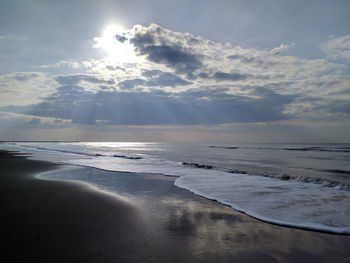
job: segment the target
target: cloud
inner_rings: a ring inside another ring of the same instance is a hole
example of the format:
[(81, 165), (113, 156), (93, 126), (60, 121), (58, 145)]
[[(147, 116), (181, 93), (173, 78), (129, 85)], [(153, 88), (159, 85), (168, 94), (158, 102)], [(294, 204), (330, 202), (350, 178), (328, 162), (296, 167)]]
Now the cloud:
[(98, 84), (109, 84), (111, 85), (115, 83), (113, 79), (107, 80), (100, 79), (94, 76), (79, 74), (77, 75), (70, 75), (58, 76), (54, 79), (60, 84), (65, 85), (72, 85), (80, 83), (82, 81)]
[[(1, 118), (0, 127), (1, 135), (5, 135), (6, 131), (15, 130), (25, 133), (27, 129), (49, 129), (66, 128), (70, 127), (70, 120), (58, 119), (43, 117), (24, 114), (20, 114), (11, 112), (4, 112), (0, 111), (0, 120)], [(15, 137), (10, 137), (11, 140)], [(38, 139), (41, 139), (39, 135)]]
[(327, 54), (327, 58), (328, 58), (332, 60), (346, 60), (350, 61), (350, 36), (342, 36), (344, 37), (332, 38), (325, 43), (325, 44), (321, 46), (322, 50)]
[(138, 87), (161, 87), (159, 88), (166, 87), (172, 87), (186, 86), (191, 84), (191, 82), (187, 81), (176, 75), (172, 73), (168, 72), (164, 72), (160, 70), (144, 70), (142, 74), (141, 75), (147, 78), (141, 79), (142, 78), (129, 79), (119, 82), (118, 85), (122, 90), (130, 90), (134, 89)]
[(112, 71), (117, 70), (125, 71), (126, 69), (122, 67), (116, 66), (107, 65), (106, 67), (107, 69)]
[(34, 126), (40, 125), (41, 121), (40, 118), (32, 118), (28, 123), (31, 125), (36, 125)]
[[(69, 63), (77, 63), (78, 74), (40, 75), (36, 77), (34, 73), (19, 74), (0, 78), (0, 94), (5, 98), (13, 86), (13, 92), (27, 94), (28, 83), (37, 83), (34, 96), (37, 100), (24, 103), (3, 99), (2, 110), (40, 117), (69, 120), (76, 124), (110, 125), (215, 125), (234, 122), (239, 123), (265, 122), (297, 119), (349, 119), (349, 111), (345, 102), (341, 100), (350, 84), (347, 65), (324, 59), (303, 59), (291, 56), (283, 55), (284, 51), (293, 46), (283, 44), (271, 50), (241, 47), (211, 41), (188, 33), (175, 32), (153, 24), (149, 26), (135, 26), (122, 36), (127, 36), (127, 40), (119, 39), (118, 45), (133, 43), (137, 57), (136, 62), (131, 63), (121, 62), (111, 58), (96, 59)], [(42, 93), (44, 85), (50, 88), (50, 92)], [(341, 44), (333, 45), (339, 49)]]
[(234, 81), (245, 80), (247, 79), (247, 75), (245, 74), (235, 73), (231, 73), (219, 72), (220, 71), (216, 72), (215, 73), (213, 77), (218, 81)]
[(119, 34), (115, 35), (116, 40), (122, 43), (125, 43), (123, 42), (128, 41), (128, 38), (124, 37), (126, 36), (118, 35)]
[(345, 115), (346, 116), (350, 116), (350, 107), (349, 100), (345, 99), (337, 99), (333, 100), (318, 100), (316, 104), (315, 110), (326, 115), (326, 116), (330, 114), (329, 113), (333, 114), (328, 117), (331, 119), (335, 119), (335, 115), (336, 116), (340, 119)]
[(135, 26), (134, 29), (134, 36), (129, 41), (135, 46), (137, 54), (142, 56), (145, 55), (148, 60), (156, 63), (163, 64), (181, 74), (185, 74), (188, 78), (192, 78), (195, 70), (202, 68), (201, 56), (193, 51), (188, 45), (188, 41), (184, 42), (178, 41), (174, 41), (179, 33), (174, 32), (165, 29), (152, 23), (149, 27)]
[(123, 90), (131, 90), (137, 87), (138, 86), (144, 86), (146, 84), (146, 80), (138, 78), (136, 79), (131, 79), (123, 81), (118, 83), (118, 86)]
[(22, 81), (26, 81), (36, 78), (40, 76), (40, 74), (36, 73), (18, 73), (13, 76), (13, 77), (15, 80)]
[(191, 82), (187, 81), (176, 75), (172, 73), (168, 72), (163, 72), (159, 70), (147, 70), (142, 73), (142, 75), (147, 76), (149, 77), (148, 82), (147, 80), (146, 86), (153, 86), (168, 87), (185, 86), (191, 84)]
[(200, 89), (191, 89), (183, 92), (171, 93), (160, 91), (144, 92), (100, 91), (96, 93), (88, 91), (79, 86), (66, 86), (58, 87), (56, 93), (46, 98), (40, 103), (27, 106), (13, 107), (6, 107), (1, 110), (43, 117), (62, 119), (70, 119), (73, 123), (94, 124), (100, 121), (113, 125), (165, 125), (215, 124), (235, 122), (255, 122), (288, 119), (292, 117), (283, 113), (283, 106), (295, 100), (293, 96), (281, 95), (260, 87), (252, 88), (252, 93), (255, 97), (240, 96), (227, 94), (228, 89), (220, 87), (204, 87)]
[(39, 102), (40, 100), (40, 96), (46, 96), (53, 92), (56, 86), (55, 81), (51, 78), (40, 72), (18, 72), (16, 73), (0, 75), (0, 106), (11, 105), (26, 105)]
[(271, 54), (275, 55), (280, 54), (285, 51), (294, 47), (295, 45), (295, 43), (291, 43), (290, 45), (280, 44), (280, 46), (276, 47), (271, 50)]
[(36, 78), (44, 77), (43, 76), (43, 74), (39, 72), (19, 72), (15, 73), (6, 75), (2, 75), (2, 78), (4, 78), (7, 80), (15, 80), (23, 82), (35, 79)]

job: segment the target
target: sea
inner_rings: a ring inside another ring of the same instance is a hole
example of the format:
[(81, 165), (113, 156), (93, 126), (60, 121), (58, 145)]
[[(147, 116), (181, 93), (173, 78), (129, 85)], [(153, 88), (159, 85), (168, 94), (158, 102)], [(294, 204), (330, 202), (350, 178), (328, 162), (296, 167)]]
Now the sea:
[[(208, 199), (214, 200), (257, 219), (267, 222), (284, 226), (340, 234), (350, 234), (350, 144), (252, 144), (180, 143), (131, 142), (8, 142), (0, 144), (1, 149), (14, 150), (31, 154), (31, 158), (111, 171), (134, 173), (149, 175), (156, 174), (174, 177), (174, 184), (178, 187), (182, 188)], [(96, 178), (85, 178), (71, 173), (69, 180), (77, 180), (92, 184), (96, 187), (117, 193), (118, 189), (112, 176), (105, 176), (95, 173)], [(67, 180), (56, 172), (50, 178), (50, 173), (46, 173), (47, 178)]]

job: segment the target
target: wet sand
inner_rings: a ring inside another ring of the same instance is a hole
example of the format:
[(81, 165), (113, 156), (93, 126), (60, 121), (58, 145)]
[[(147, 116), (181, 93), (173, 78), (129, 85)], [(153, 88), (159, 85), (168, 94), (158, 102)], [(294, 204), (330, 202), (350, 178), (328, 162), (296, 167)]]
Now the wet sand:
[[(108, 172), (90, 168), (76, 168), (68, 170), (59, 170), (62, 166), (46, 162), (28, 160), (23, 156), (0, 150), (0, 189), (1, 217), (0, 238), (2, 244), (0, 258), (1, 262), (311, 262), (350, 262), (350, 237), (315, 232), (277, 226), (258, 221), (221, 204), (199, 197), (185, 190), (173, 186), (174, 178), (162, 176)], [(63, 177), (76, 173), (83, 177), (93, 177), (97, 174), (105, 176), (114, 176), (120, 186), (117, 194), (104, 193), (84, 183), (36, 179), (33, 175), (51, 170)]]

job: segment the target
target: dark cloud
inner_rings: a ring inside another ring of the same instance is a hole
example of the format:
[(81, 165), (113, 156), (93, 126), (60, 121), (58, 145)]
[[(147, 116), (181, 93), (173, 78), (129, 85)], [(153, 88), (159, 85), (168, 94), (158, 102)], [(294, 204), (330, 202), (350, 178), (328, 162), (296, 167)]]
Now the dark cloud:
[(199, 77), (205, 79), (209, 78), (209, 75), (207, 73), (203, 72), (202, 72), (198, 74)]
[(99, 88), (103, 90), (110, 90), (111, 88), (112, 87), (101, 85), (99, 85)]
[(122, 35), (115, 35), (116, 40), (122, 43), (123, 43), (129, 39)]
[(246, 80), (249, 75), (245, 74), (235, 73), (228, 73), (217, 71), (219, 72), (215, 72), (215, 74), (213, 76), (214, 79), (218, 81), (235, 81)]
[(139, 86), (144, 86), (146, 82), (146, 80), (137, 78), (138, 79), (132, 79), (123, 81), (118, 83), (119, 88), (121, 88), (123, 90), (131, 90)]
[(58, 88), (52, 96), (45, 98), (43, 102), (28, 106), (6, 107), (1, 110), (30, 114), (35, 116), (50, 117), (61, 119), (69, 119), (74, 123), (95, 124), (97, 120), (103, 120), (107, 123), (117, 125), (124, 125), (187, 124), (215, 124), (235, 122), (248, 122), (271, 121), (292, 118), (283, 113), (284, 106), (293, 101), (296, 97), (278, 94), (260, 87), (253, 89), (254, 97), (237, 96), (228, 94), (229, 89), (220, 87), (203, 87), (199, 89), (191, 89), (185, 92), (169, 93), (162, 91), (136, 92), (106, 91), (100, 91), (96, 93), (85, 91), (82, 87), (66, 85)]
[(133, 44), (138, 55), (145, 55), (148, 60), (156, 63), (163, 64), (170, 68), (174, 69), (177, 73), (184, 74), (191, 79), (195, 76), (192, 73), (203, 66), (201, 59), (202, 55), (196, 53), (185, 45), (186, 44), (180, 41), (175, 41), (171, 38), (174, 37), (171, 32), (165, 30), (159, 26), (151, 25), (144, 31), (136, 31), (135, 36), (129, 41)]
[(202, 67), (202, 63), (195, 55), (190, 53), (186, 51), (182, 48), (176, 45), (172, 46), (164, 45), (160, 46), (156, 46), (152, 45), (153, 46), (148, 46), (140, 48), (139, 51), (141, 55), (147, 54), (147, 59), (153, 62), (158, 63), (162, 63), (170, 68), (174, 68), (178, 73), (182, 74), (186, 74), (189, 78), (193, 78), (193, 72), (201, 67)]
[(153, 45), (155, 44), (154, 35), (155, 33), (159, 33), (159, 28), (158, 26), (156, 31), (155, 29), (155, 32), (148, 31), (144, 32), (139, 32), (129, 41), (132, 43), (137, 47), (142, 47), (146, 45)]
[(160, 70), (144, 70), (142, 74), (143, 76), (147, 77), (151, 77), (158, 76), (164, 72)]

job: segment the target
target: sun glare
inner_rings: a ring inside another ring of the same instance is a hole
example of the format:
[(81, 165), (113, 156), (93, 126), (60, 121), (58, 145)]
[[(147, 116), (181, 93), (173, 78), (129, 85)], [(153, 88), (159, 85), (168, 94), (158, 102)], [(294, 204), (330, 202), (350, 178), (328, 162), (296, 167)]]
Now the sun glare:
[(117, 62), (132, 62), (136, 60), (136, 57), (134, 53), (134, 49), (133, 45), (129, 43), (130, 33), (121, 26), (116, 24), (111, 24), (106, 27), (103, 31), (102, 36), (98, 38), (95, 38), (96, 43), (93, 47), (101, 48), (107, 52), (108, 56)]

